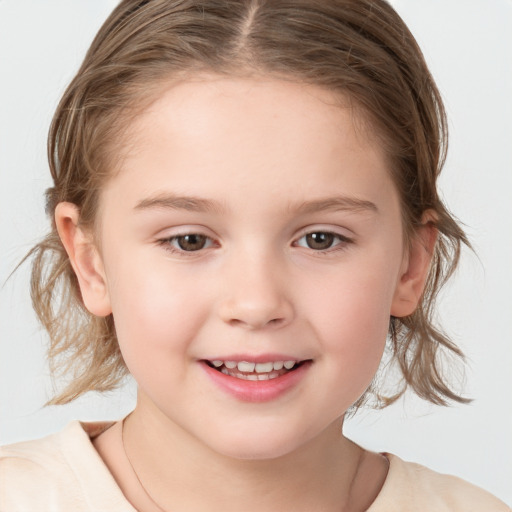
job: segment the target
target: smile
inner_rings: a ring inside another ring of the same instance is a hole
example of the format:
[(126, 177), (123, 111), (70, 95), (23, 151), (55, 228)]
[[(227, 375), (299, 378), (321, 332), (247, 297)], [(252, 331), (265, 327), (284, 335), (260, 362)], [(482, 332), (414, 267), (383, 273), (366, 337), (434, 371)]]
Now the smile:
[(262, 362), (258, 363), (243, 361), (227, 361), (215, 360), (213, 361), (206, 361), (208, 365), (224, 374), (239, 379), (253, 381), (262, 381), (275, 379), (297, 368), (302, 363), (294, 360)]
[(201, 360), (202, 367), (213, 383), (224, 392), (243, 402), (267, 402), (278, 398), (296, 388), (305, 377), (314, 362), (310, 359), (304, 360), (283, 359), (272, 361), (261, 360), (257, 362), (250, 362), (241, 358), (238, 362), (230, 359)]

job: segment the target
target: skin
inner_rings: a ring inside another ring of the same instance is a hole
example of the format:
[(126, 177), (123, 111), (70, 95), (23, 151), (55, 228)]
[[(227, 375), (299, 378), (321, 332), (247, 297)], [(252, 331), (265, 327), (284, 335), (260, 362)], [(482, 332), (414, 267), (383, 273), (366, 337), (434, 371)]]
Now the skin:
[[(384, 154), (371, 134), (356, 130), (353, 111), (340, 105), (329, 92), (310, 86), (263, 78), (242, 79), (201, 76), (194, 80), (172, 85), (130, 127), (130, 148), (123, 157), (120, 171), (102, 189), (97, 236), (78, 228), (78, 208), (63, 202), (55, 210), (58, 229), (76, 272), (87, 308), (95, 315), (113, 314), (123, 357), (139, 388), (137, 407), (125, 423), (125, 448), (140, 479), (157, 504), (167, 510), (365, 510), (378, 494), (388, 472), (385, 457), (366, 452), (341, 435), (343, 415), (368, 387), (379, 365), (384, 348), (390, 315), (403, 316), (414, 312), (422, 292), (436, 233), (425, 223), (406, 252), (398, 196)], [(274, 399), (263, 403), (242, 401), (223, 391), (207, 377), (202, 362), (242, 354), (246, 358), (275, 353), (311, 362), (296, 386)], [(132, 472), (120, 442), (121, 429), (119, 423), (95, 440), (95, 446), (130, 501), (140, 510), (155, 510)], [(178, 244), (186, 234), (202, 234), (207, 242), (201, 250), (183, 251)], [(307, 233), (333, 233), (332, 244), (323, 251), (311, 246)], [(180, 200), (176, 197), (192, 197), (208, 203)]]

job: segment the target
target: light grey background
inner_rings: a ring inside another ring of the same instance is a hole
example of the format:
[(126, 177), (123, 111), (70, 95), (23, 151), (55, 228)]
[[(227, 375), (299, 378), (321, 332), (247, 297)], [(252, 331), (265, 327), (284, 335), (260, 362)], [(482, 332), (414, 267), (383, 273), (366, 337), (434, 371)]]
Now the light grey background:
[[(393, 452), (406, 459), (417, 461), (440, 471), (456, 474), (481, 486), (512, 504), (512, 71), (512, 0), (393, 0), (394, 5), (418, 38), (444, 97), (450, 120), (451, 140), (449, 157), (442, 181), (442, 193), (451, 209), (465, 224), (478, 256), (465, 252), (461, 268), (442, 298), (440, 317), (469, 358), (466, 392), (476, 399), (472, 405), (437, 409), (411, 397), (382, 412), (361, 413), (347, 423), (346, 433), (370, 449)], [(4, 282), (11, 270), (49, 225), (43, 214), (43, 192), (50, 184), (45, 152), (45, 139), (51, 116), (64, 89), (75, 72), (93, 36), (116, 2), (111, 0), (0, 0), (0, 283)], [(133, 383), (106, 397), (89, 395), (68, 406), (42, 408), (52, 390), (44, 357), (45, 335), (39, 329), (29, 304), (28, 267), (23, 267), (0, 289), (0, 444), (41, 436), (59, 430), (72, 418), (85, 420), (119, 418), (133, 407), (135, 396)]]

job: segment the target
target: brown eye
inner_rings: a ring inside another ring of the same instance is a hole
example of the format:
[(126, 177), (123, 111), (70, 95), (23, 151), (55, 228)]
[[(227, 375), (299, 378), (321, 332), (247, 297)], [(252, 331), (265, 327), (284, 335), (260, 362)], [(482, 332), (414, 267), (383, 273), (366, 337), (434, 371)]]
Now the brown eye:
[(197, 234), (188, 234), (186, 235), (178, 236), (174, 238), (176, 244), (181, 250), (186, 251), (197, 251), (203, 249), (206, 245), (208, 239), (206, 236)]
[(294, 245), (305, 248), (310, 249), (319, 253), (328, 253), (346, 248), (348, 245), (353, 243), (353, 239), (338, 233), (326, 231), (314, 231), (304, 235), (297, 240)]
[(310, 233), (305, 236), (307, 246), (312, 249), (317, 250), (325, 250), (331, 248), (335, 240), (336, 236), (332, 233), (320, 232), (315, 233)]

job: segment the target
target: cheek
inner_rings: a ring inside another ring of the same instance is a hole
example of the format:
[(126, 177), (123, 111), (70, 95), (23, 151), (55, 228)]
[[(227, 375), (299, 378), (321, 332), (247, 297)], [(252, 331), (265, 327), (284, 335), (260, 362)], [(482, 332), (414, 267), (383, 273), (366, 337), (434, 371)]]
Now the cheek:
[(363, 341), (367, 338), (372, 340), (377, 333), (383, 334), (387, 333), (398, 270), (388, 265), (369, 262), (366, 264), (349, 266), (325, 275), (321, 279), (315, 278), (314, 282), (308, 281), (303, 284), (305, 289), (301, 295), (307, 299), (303, 306), (305, 310), (314, 311), (319, 324), (330, 332), (329, 338), (336, 337), (336, 332), (343, 333), (352, 333)]
[(316, 335), (322, 345), (322, 352), (329, 355), (333, 375), (343, 375), (344, 384), (356, 397), (366, 389), (378, 368), (385, 347), (389, 326), (391, 305), (394, 288), (392, 278), (382, 277), (392, 275), (392, 271), (370, 266), (362, 271), (343, 272), (326, 280), (322, 289), (316, 287), (309, 292), (307, 303), (303, 304), (304, 309), (314, 312), (314, 320), (312, 320)]
[(187, 357), (186, 349), (206, 312), (204, 305), (206, 299), (180, 272), (169, 272), (170, 265), (149, 264), (141, 259), (133, 258), (112, 260), (120, 262), (111, 274), (112, 277), (109, 288), (114, 321), (121, 351), (128, 367), (133, 374), (137, 373), (137, 368), (147, 367), (157, 369), (159, 361), (180, 361)]
[(342, 366), (345, 374), (352, 377), (349, 381), (353, 382), (357, 387), (360, 379), (365, 381), (368, 377), (372, 378), (379, 365), (385, 346), (389, 325), (389, 308), (382, 307), (382, 303), (374, 296), (374, 300), (370, 300), (367, 294), (359, 290), (351, 294), (347, 294), (335, 304), (333, 301), (326, 312), (324, 324), (327, 330), (325, 338), (326, 350), (333, 354), (336, 362)]

